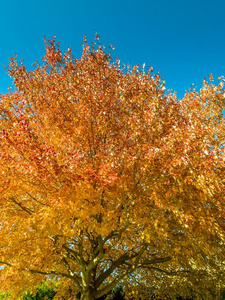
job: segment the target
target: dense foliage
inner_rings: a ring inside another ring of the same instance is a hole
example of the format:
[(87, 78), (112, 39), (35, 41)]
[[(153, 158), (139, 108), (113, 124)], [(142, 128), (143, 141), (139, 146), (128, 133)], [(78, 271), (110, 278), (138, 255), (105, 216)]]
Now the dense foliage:
[(191, 290), (209, 299), (217, 299), (225, 277), (224, 260), (225, 222), (224, 218), (225, 202), (225, 152), (224, 147), (225, 131), (223, 110), (225, 106), (225, 95), (223, 77), (217, 85), (204, 80), (200, 94), (193, 90), (186, 94), (182, 100), (178, 100), (175, 94), (165, 93), (164, 81), (150, 69), (145, 72), (137, 67), (125, 70), (121, 68), (118, 60), (113, 61), (101, 45), (89, 47), (85, 41), (82, 58), (73, 59), (70, 48), (63, 56), (54, 41), (45, 43), (46, 51), (42, 65), (36, 65), (33, 71), (29, 71), (13, 57), (7, 70), (14, 80), (15, 91), (2, 95), (0, 99), (0, 256), (0, 288), (15, 298), (23, 294), (27, 287), (34, 287), (45, 279), (52, 279), (59, 283), (57, 296), (61, 297), (70, 290), (75, 295), (79, 292), (82, 300), (92, 300), (103, 296), (120, 283), (127, 297), (147, 298), (150, 291), (174, 297), (178, 295), (187, 296)]
[(43, 283), (39, 286), (38, 286), (36, 290), (33, 294), (29, 292), (29, 291), (25, 293), (24, 297), (23, 295), (23, 300), (52, 300), (56, 294), (56, 288), (55, 286), (51, 286), (46, 282), (44, 283)]

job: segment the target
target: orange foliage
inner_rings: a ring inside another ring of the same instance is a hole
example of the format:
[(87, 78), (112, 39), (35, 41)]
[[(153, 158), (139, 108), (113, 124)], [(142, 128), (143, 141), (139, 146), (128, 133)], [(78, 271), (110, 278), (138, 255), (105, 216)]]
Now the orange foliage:
[(90, 46), (85, 42), (81, 59), (74, 59), (69, 48), (63, 56), (54, 40), (45, 43), (46, 52), (42, 65), (36, 65), (33, 71), (28, 72), (23, 64), (12, 58), (8, 69), (9, 75), (14, 78), (15, 91), (1, 96), (0, 101), (0, 264), (0, 286), (3, 291), (12, 290), (11, 296), (16, 297), (29, 287), (34, 287), (43, 280), (47, 278), (59, 281), (59, 293), (66, 293), (69, 288), (76, 293), (80, 290), (83, 300), (95, 299), (105, 294), (119, 283), (134, 295), (145, 297), (150, 290), (173, 296), (180, 294), (186, 295), (191, 289), (201, 293), (210, 291), (206, 299), (216, 299), (217, 291), (224, 281), (225, 195), (224, 182), (225, 153), (224, 100), (223, 77), (217, 85), (204, 81), (200, 94), (193, 90), (186, 94), (182, 100), (178, 100), (175, 95), (165, 91), (163, 80), (150, 69), (145, 72), (136, 67), (122, 71), (118, 60), (113, 61), (103, 47)]

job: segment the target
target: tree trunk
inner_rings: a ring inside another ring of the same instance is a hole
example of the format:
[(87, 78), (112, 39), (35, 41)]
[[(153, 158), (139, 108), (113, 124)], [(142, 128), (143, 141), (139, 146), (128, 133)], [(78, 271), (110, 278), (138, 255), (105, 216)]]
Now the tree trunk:
[(82, 282), (81, 299), (79, 300), (95, 300), (96, 298), (94, 287), (95, 287), (95, 281), (96, 267), (95, 267), (90, 270), (88, 270), (84, 268), (82, 271)]
[(96, 299), (93, 294), (93, 290), (91, 289), (87, 289), (89, 290), (84, 291), (81, 293), (81, 297), (80, 300), (94, 300)]

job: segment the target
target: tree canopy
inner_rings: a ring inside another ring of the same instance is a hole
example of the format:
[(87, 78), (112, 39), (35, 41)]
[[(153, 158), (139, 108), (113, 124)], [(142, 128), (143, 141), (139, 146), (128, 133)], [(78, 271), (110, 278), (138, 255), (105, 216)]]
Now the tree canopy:
[(68, 290), (81, 293), (81, 300), (93, 300), (104, 295), (119, 284), (125, 289), (127, 296), (148, 299), (150, 291), (156, 291), (157, 295), (184, 296), (194, 291), (205, 296), (205, 299), (216, 299), (225, 277), (225, 177), (225, 152), (224, 148), (225, 128), (223, 111), (225, 107), (225, 94), (223, 77), (215, 85), (211, 76), (209, 81), (204, 80), (200, 94), (194, 90), (187, 92), (182, 100), (177, 99), (176, 94), (165, 90), (164, 81), (151, 69), (145, 70), (136, 66), (132, 68), (123, 68), (117, 60), (99, 44), (88, 45), (85, 40), (81, 59), (76, 59), (72, 56), (70, 47), (63, 55), (53, 39), (45, 42), (46, 53), (41, 64), (36, 64), (31, 72), (15, 57), (11, 58), (8, 70), (14, 81), (15, 90), (0, 97), (0, 275), (0, 288), (4, 292), (11, 291), (11, 297), (21, 296), (28, 286), (34, 288), (46, 278), (59, 281), (57, 296), (66, 294)]

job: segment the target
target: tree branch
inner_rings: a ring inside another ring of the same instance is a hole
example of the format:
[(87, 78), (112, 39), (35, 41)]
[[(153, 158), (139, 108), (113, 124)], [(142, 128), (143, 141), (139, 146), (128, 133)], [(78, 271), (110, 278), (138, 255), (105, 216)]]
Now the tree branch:
[(0, 261), (0, 265), (5, 265), (12, 266), (10, 263), (6, 262), (4, 262)]
[(171, 256), (167, 256), (167, 257), (160, 258), (156, 258), (152, 260), (147, 260), (147, 259), (140, 263), (138, 266), (142, 267), (143, 266), (147, 266), (151, 264), (163, 263), (168, 261), (172, 260), (172, 257)]
[(25, 192), (26, 194), (30, 196), (33, 200), (40, 204), (44, 206), (51, 206), (49, 205), (44, 203), (36, 199), (36, 198), (26, 191)]
[(128, 259), (129, 259), (129, 255), (126, 253), (120, 257), (115, 261), (112, 264), (104, 273), (99, 276), (98, 277), (95, 283), (96, 288), (98, 288), (111, 273), (112, 275), (112, 273), (115, 269), (121, 265)]
[[(129, 274), (133, 272), (137, 268), (139, 260), (141, 259), (141, 257), (147, 248), (147, 244), (145, 243), (144, 242), (143, 246), (138, 253), (135, 254), (135, 256), (136, 258), (134, 263), (132, 264), (121, 273), (109, 284), (100, 290), (96, 292), (96, 298), (98, 298), (104, 295), (117, 285), (119, 281)], [(121, 265), (120, 263), (119, 265)], [(104, 273), (103, 274), (104, 276)], [(99, 281), (100, 283), (100, 280)]]
[(67, 251), (68, 257), (74, 261), (77, 261), (77, 255), (78, 253), (72, 249), (68, 247), (64, 244), (63, 243), (62, 248)]
[[(47, 272), (34, 269), (24, 268), (17, 268), (17, 270), (20, 270), (29, 272), (33, 274), (49, 275), (53, 275), (65, 277), (74, 280), (80, 290), (81, 289), (80, 282), (81, 284), (81, 279), (78, 275), (73, 273), (74, 274), (68, 274), (61, 272), (57, 272), (52, 270), (52, 271)], [(11, 267), (16, 267), (11, 264), (7, 262), (4, 262), (0, 261), (0, 264), (5, 265), (7, 265)]]
[(99, 298), (104, 295), (108, 292), (112, 290), (119, 282), (122, 279), (132, 270), (133, 272), (132, 267), (131, 267), (129, 268), (128, 268), (117, 276), (112, 282), (103, 288), (98, 291), (97, 290), (96, 297), (97, 298)]
[(75, 273), (71, 270), (70, 266), (65, 257), (64, 256), (62, 260), (70, 276), (72, 276), (72, 277), (76, 282), (76, 283), (79, 288), (80, 290), (81, 288), (81, 279), (78, 275), (74, 274)]
[(113, 231), (107, 236), (103, 239), (103, 244), (104, 244), (110, 239), (116, 237), (121, 238), (122, 233), (128, 228), (129, 224), (127, 224), (119, 230), (117, 231), (115, 230)]
[(165, 273), (167, 275), (171, 276), (175, 276), (179, 274), (180, 273), (192, 273), (188, 270), (173, 271), (169, 272), (171, 271), (167, 271), (157, 267), (149, 267), (148, 269), (154, 270), (160, 272)]
[(23, 210), (29, 214), (31, 215), (33, 215), (31, 214), (35, 212), (30, 209), (25, 207), (13, 197), (8, 198), (14, 203), (17, 205)]

